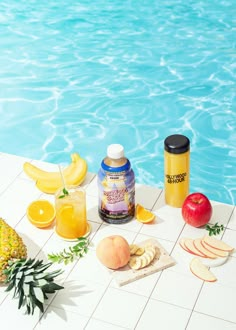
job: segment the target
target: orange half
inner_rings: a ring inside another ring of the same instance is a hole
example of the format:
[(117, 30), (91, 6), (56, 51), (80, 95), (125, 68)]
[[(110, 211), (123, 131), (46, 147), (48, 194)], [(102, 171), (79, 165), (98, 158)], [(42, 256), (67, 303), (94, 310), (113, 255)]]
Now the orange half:
[(149, 223), (153, 221), (155, 219), (156, 215), (150, 211), (144, 208), (142, 205), (138, 204), (137, 203), (136, 208), (135, 216), (138, 221), (142, 223)]
[(27, 211), (27, 216), (29, 221), (34, 225), (39, 228), (45, 228), (51, 225), (53, 222), (55, 218), (55, 209), (53, 204), (46, 200), (37, 200), (35, 201), (34, 201), (28, 206)]

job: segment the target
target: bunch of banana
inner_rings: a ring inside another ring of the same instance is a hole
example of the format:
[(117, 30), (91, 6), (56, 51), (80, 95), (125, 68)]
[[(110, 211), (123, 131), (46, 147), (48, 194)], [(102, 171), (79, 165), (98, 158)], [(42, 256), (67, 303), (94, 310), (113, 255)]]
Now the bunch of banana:
[[(25, 173), (32, 179), (36, 182), (36, 186), (44, 193), (53, 194), (62, 186), (62, 182), (61, 175), (59, 171), (55, 172), (49, 172), (41, 169), (28, 162), (25, 162), (23, 168)], [(84, 180), (86, 176), (87, 172), (87, 164), (86, 160), (81, 157), (78, 153), (72, 153), (71, 156), (71, 163), (62, 171), (66, 186), (73, 185), (77, 185), (81, 184)]]
[(159, 257), (160, 255), (160, 251), (157, 251), (158, 247), (157, 249), (154, 245), (149, 245), (142, 247), (140, 247), (136, 245), (130, 245), (130, 252), (131, 256), (128, 265), (133, 269), (137, 270), (143, 268), (147, 266), (153, 261), (155, 257)]

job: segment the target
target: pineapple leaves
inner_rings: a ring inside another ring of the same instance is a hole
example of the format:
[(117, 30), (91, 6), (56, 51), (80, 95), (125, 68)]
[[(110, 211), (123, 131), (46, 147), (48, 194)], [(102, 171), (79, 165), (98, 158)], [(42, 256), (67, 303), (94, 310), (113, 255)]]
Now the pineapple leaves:
[(34, 287), (32, 288), (35, 296), (37, 300), (41, 302), (43, 305), (44, 301), (44, 296), (42, 291), (41, 288), (37, 287)]
[(18, 309), (24, 306), (26, 307), (26, 314), (33, 314), (36, 307), (42, 312), (44, 311), (44, 302), (47, 298), (47, 294), (51, 294), (64, 288), (54, 282), (54, 278), (61, 274), (63, 272), (60, 270), (56, 270), (51, 272), (45, 271), (53, 264), (51, 263), (44, 264), (42, 260), (40, 261), (32, 259), (24, 260), (26, 259), (22, 259), (15, 262), (9, 262), (8, 267), (5, 271), (6, 278), (5, 282), (9, 285), (7, 286), (6, 291), (14, 290), (13, 297), (18, 298)]
[(48, 254), (48, 258), (51, 262), (56, 263), (63, 263), (66, 265), (69, 263), (74, 261), (76, 257), (83, 257), (88, 251), (89, 241), (87, 238), (83, 237), (79, 238), (78, 237), (78, 242), (77, 244), (73, 246), (68, 248), (68, 250), (65, 249), (61, 252), (54, 254)]

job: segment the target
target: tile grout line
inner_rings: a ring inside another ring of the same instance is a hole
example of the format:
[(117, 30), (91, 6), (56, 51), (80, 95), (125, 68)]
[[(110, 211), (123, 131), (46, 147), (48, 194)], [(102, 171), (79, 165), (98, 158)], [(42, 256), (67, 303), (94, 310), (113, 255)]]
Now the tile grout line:
[(186, 330), (191, 319), (192, 315), (195, 310), (194, 310), (197, 303), (199, 297), (201, 293), (202, 289), (204, 285), (204, 280), (200, 288), (194, 304), (192, 309), (191, 310), (190, 316), (189, 316), (185, 329)]
[[(226, 322), (231, 323), (234, 325), (236, 325), (236, 323), (229, 320), (218, 317), (212, 315), (197, 311), (192, 311), (194, 312), (198, 314), (199, 314), (210, 317), (214, 319), (221, 320)], [(191, 315), (188, 322), (189, 324), (190, 319), (192, 315), (191, 313)], [(187, 330), (187, 328), (184, 329)], [(186, 325), (188, 326), (188, 324)]]
[[(86, 328), (88, 324), (95, 312), (98, 306), (105, 294), (109, 288), (112, 288), (117, 290), (116, 288), (110, 287), (111, 282), (112, 284), (113, 279), (113, 277), (110, 282), (109, 282), (107, 287), (98, 303), (95, 308), (90, 317), (85, 327)], [(134, 242), (138, 235), (141, 234), (141, 229), (142, 229), (144, 225), (142, 223), (142, 225), (137, 232), (135, 232), (136, 234), (132, 242)], [(158, 199), (161, 194), (161, 192), (158, 196), (151, 209), (152, 211), (152, 209), (156, 203)], [(146, 306), (146, 303), (145, 306), (141, 314), (141, 316)], [(126, 292), (129, 292), (125, 290), (123, 290)], [(149, 300), (148, 298), (147, 302), (147, 304)], [(136, 294), (139, 296), (141, 295)], [(135, 329), (136, 325), (134, 328)], [(126, 329), (128, 328), (123, 328)]]
[[(70, 275), (73, 270), (74, 270), (76, 266), (79, 262), (81, 258), (80, 256), (68, 273), (66, 277), (63, 279), (61, 284), (64, 285), (66, 281)], [(51, 301), (48, 305), (48, 307), (51, 306), (53, 307), (52, 303), (53, 303), (54, 299), (55, 300), (58, 293), (57, 291), (55, 295), (54, 293), (54, 296)], [(91, 241), (90, 242), (91, 244), (93, 240), (95, 235), (98, 231), (101, 226), (101, 224), (97, 229)], [(41, 319), (47, 310), (46, 308), (46, 311), (45, 311), (40, 319)], [(51, 237), (46, 241), (48, 242)], [(42, 246), (45, 246), (46, 242), (45, 244)], [(40, 250), (38, 254), (39, 254), (41, 250)], [(91, 317), (92, 316), (90, 316), (89, 321)], [(36, 325), (40, 322), (38, 321), (39, 322), (35, 325), (38, 326)], [(95, 308), (96, 309), (97, 305)], [(112, 279), (111, 280), (112, 282)]]
[(224, 231), (222, 237), (223, 238), (226, 231), (226, 229), (231, 230), (235, 230), (228, 227), (228, 226), (235, 210), (236, 210), (236, 206), (234, 206), (228, 220), (226, 225), (224, 227)]

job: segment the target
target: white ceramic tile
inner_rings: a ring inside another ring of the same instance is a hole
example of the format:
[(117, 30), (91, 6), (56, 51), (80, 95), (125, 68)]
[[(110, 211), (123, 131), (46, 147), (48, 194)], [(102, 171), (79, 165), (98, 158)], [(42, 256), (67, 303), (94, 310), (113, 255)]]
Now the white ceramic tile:
[(120, 227), (116, 226), (112, 226), (103, 224), (99, 229), (92, 240), (92, 244), (93, 242), (95, 249), (96, 247), (96, 246), (100, 241), (102, 239), (108, 236), (115, 235), (120, 235), (124, 237), (128, 242), (129, 244), (132, 243), (136, 235), (136, 233), (131, 231), (125, 230), (124, 230)]
[[(185, 224), (185, 225), (182, 232), (181, 231), (180, 237), (193, 238), (193, 239), (203, 237), (204, 235), (208, 235), (208, 233), (206, 229), (202, 228), (198, 228), (191, 226), (187, 224)], [(216, 237), (220, 239), (222, 235), (222, 233)]]
[(217, 284), (222, 285), (228, 286), (232, 288), (233, 289), (236, 295), (236, 280), (235, 276), (236, 272), (236, 258), (232, 257), (229, 257), (226, 262), (222, 265), (217, 267), (211, 268), (212, 273), (213, 272), (217, 279)]
[(97, 175), (95, 175), (92, 180), (88, 185), (86, 188), (86, 191), (87, 195), (97, 197), (98, 199), (98, 192), (97, 179)]
[(51, 253), (57, 253), (63, 251), (64, 249), (68, 250), (69, 248), (70, 247), (78, 243), (76, 242), (78, 241), (67, 241), (62, 239), (58, 236), (56, 234), (53, 229), (53, 231), (52, 235), (50, 238), (43, 247), (42, 249), (46, 254)]
[(47, 200), (53, 204), (55, 203), (55, 199), (54, 194), (50, 194), (42, 193), (40, 195), (40, 199), (44, 199)]
[(235, 230), (236, 230), (236, 207), (235, 207), (231, 216), (228, 224), (228, 228)]
[(15, 229), (19, 234), (22, 238), (24, 242), (27, 247), (27, 251), (28, 257), (30, 257), (34, 258), (42, 247), (47, 241), (53, 233), (53, 229), (52, 227), (43, 229), (40, 229), (36, 227), (30, 223), (26, 216), (18, 223), (18, 224)]
[(68, 329), (69, 330), (74, 329), (81, 330), (85, 329), (85, 327), (89, 319), (88, 317), (83, 316), (76, 313), (70, 312), (63, 309), (58, 308), (54, 307), (49, 307), (44, 314), (35, 328), (37, 330), (41, 330), (45, 329), (46, 330), (51, 329), (64, 330)]
[(119, 228), (123, 230), (128, 230), (136, 232), (139, 232), (141, 229), (143, 225), (143, 224), (139, 222), (134, 218), (132, 218), (129, 222), (122, 224), (110, 224), (110, 228), (115, 227)]
[(94, 318), (114, 324), (122, 327), (129, 328), (134, 328), (145, 305), (147, 301), (146, 297), (141, 296), (113, 288), (109, 288), (106, 292), (93, 315)]
[(1, 196), (0, 201), (1, 216), (7, 221), (9, 225), (14, 226), (18, 223), (25, 214), (27, 208), (31, 201), (35, 200), (35, 199), (39, 198), (40, 193), (38, 191), (31, 182), (17, 178), (4, 192)]
[(88, 280), (83, 280), (78, 277), (77, 281), (70, 280), (70, 274), (64, 284), (64, 289), (59, 291), (55, 298), (51, 303), (51, 306), (53, 306), (82, 315), (90, 317), (101, 299), (106, 289), (106, 285), (101, 285), (97, 283), (86, 281)]
[[(93, 237), (94, 237), (101, 226), (101, 224), (91, 221), (88, 221), (88, 222), (90, 226), (90, 233), (88, 237), (90, 240), (91, 241), (92, 241)], [(92, 247), (92, 243), (91, 242), (91, 247)]]
[(200, 330), (198, 329), (206, 330), (204, 329), (211, 330), (235, 330), (236, 328), (236, 324), (222, 320), (218, 318), (215, 318), (210, 316), (195, 312), (192, 313), (194, 314), (192, 314), (186, 330)]
[(223, 236), (222, 240), (226, 243), (232, 246), (233, 248), (234, 246), (234, 252), (233, 250), (232, 256), (236, 257), (236, 230), (226, 229)]
[(90, 184), (94, 178), (95, 178), (96, 174), (89, 172), (88, 171), (84, 180), (81, 185), (84, 189), (87, 189)]
[(135, 186), (135, 202), (136, 204), (140, 204), (144, 207), (151, 210), (161, 193), (161, 189), (145, 185), (137, 184)]
[(4, 292), (6, 288), (6, 286), (0, 286), (0, 306), (1, 304), (6, 298), (8, 294), (7, 292)]
[(153, 207), (153, 211), (156, 211), (161, 208), (165, 206), (166, 205), (165, 201), (165, 197), (164, 190), (162, 190), (156, 202)]
[(195, 311), (219, 318), (236, 323), (235, 305), (236, 289), (235, 287), (228, 286), (219, 284), (217, 282), (209, 283), (205, 282), (195, 307)]
[(152, 294), (152, 298), (175, 305), (186, 308), (192, 309), (195, 303), (202, 285), (202, 281), (197, 278), (191, 274), (183, 274), (172, 271), (167, 269), (163, 271)]
[(155, 330), (159, 329), (164, 330), (172, 330), (170, 329), (179, 330), (183, 330), (187, 324), (191, 312), (190, 310), (179, 307), (169, 304), (152, 299), (150, 299), (137, 325), (135, 329), (138, 330)]
[(0, 193), (4, 191), (14, 180), (23, 170), (23, 164), (27, 159), (25, 158), (12, 155), (8, 154), (1, 154), (0, 157), (0, 170), (1, 174), (0, 185)]
[[(48, 254), (56, 254), (62, 252), (63, 250), (68, 251), (69, 251), (69, 247), (77, 243), (75, 242), (68, 242), (61, 239), (54, 233), (42, 248), (37, 256), (37, 259), (44, 260), (44, 262), (48, 262)], [(50, 268), (50, 270), (60, 269), (64, 272), (58, 276), (57, 279), (57, 283), (60, 284), (62, 283), (58, 283), (59, 279), (63, 284), (63, 282), (68, 275), (79, 259), (75, 258), (74, 262), (71, 262), (65, 265), (64, 263), (53, 263), (53, 264)]]
[[(97, 211), (97, 177), (89, 172), (84, 183), (87, 195), (88, 220), (92, 226), (90, 253), (82, 259), (66, 266), (59, 264), (53, 264), (49, 270), (64, 268), (64, 272), (54, 280), (60, 284), (65, 281), (65, 288), (54, 295), (50, 295), (46, 303), (51, 305), (38, 324), (39, 316), (37, 312), (33, 317), (24, 315), (23, 311), (17, 309), (17, 302), (11, 298), (11, 294), (4, 293), (5, 287), (0, 286), (0, 312), (1, 324), (8, 325), (10, 318), (12, 328), (33, 329), (37, 323), (36, 329), (51, 328), (55, 325), (59, 329), (78, 329), (101, 330), (135, 329), (158, 329), (184, 329), (188, 323), (187, 329), (193, 330), (198, 328), (217, 329), (236, 329), (235, 324), (229, 321), (236, 323), (234, 310), (236, 291), (235, 277), (236, 269), (236, 253), (223, 265), (212, 270), (218, 279), (217, 283), (204, 283), (192, 275), (189, 269), (189, 262), (194, 257), (181, 249), (175, 242), (182, 236), (194, 237), (201, 237), (206, 231), (185, 225), (181, 215), (181, 209), (172, 208), (165, 205), (164, 194), (157, 188), (140, 185), (136, 185), (136, 202), (149, 209), (153, 208), (157, 215), (157, 221), (152, 225), (143, 225), (134, 220), (124, 225), (109, 225), (100, 220)], [(0, 180), (0, 202), (1, 216), (6, 219), (11, 226), (15, 227), (26, 243), (30, 256), (37, 254), (37, 258), (47, 261), (47, 253), (58, 252), (75, 243), (63, 241), (54, 234), (53, 228), (45, 230), (35, 228), (28, 221), (25, 216), (26, 209), (31, 201), (39, 198), (45, 198), (54, 203), (54, 196), (44, 194), (36, 188), (34, 182), (23, 173), (23, 163), (28, 159), (5, 154), (0, 154), (0, 170), (9, 174)], [(119, 288), (110, 276), (112, 272), (101, 265), (96, 258), (95, 252), (96, 244), (103, 238), (110, 235), (121, 235), (126, 238), (129, 243), (142, 241), (151, 237), (155, 237), (176, 260), (176, 265), (162, 272), (153, 274), (130, 284)], [(213, 215), (211, 222), (228, 223), (228, 229), (223, 234), (223, 241), (235, 247), (236, 239), (236, 211), (232, 206), (212, 201), (213, 209)], [(38, 161), (32, 161), (39, 166), (45, 166), (45, 170), (57, 170), (57, 165)], [(189, 318), (198, 287), (204, 284), (189, 322)], [(148, 297), (153, 293), (154, 299), (150, 299), (146, 307)]]
[(91, 282), (96, 283), (107, 286), (110, 282), (112, 279), (111, 275), (112, 271), (102, 265), (96, 256), (96, 251), (94, 250), (89, 250), (88, 254), (87, 254), (82, 258), (80, 259), (71, 272), (69, 276), (70, 281), (71, 280), (80, 280), (84, 282), (88, 281)]
[(2, 283), (1, 281), (0, 286), (0, 294), (3, 296), (1, 297), (5, 296), (6, 297), (8, 293), (6, 292), (5, 291), (6, 287), (5, 283)]
[(168, 206), (164, 206), (156, 211), (155, 212), (156, 216), (156, 220), (154, 223), (146, 224), (142, 227), (140, 233), (143, 234), (172, 241), (176, 241), (182, 230), (184, 226), (184, 223), (181, 214), (180, 209), (176, 209)]
[(220, 202), (211, 201), (212, 206), (213, 210), (212, 216), (210, 220), (210, 223), (214, 223), (218, 222), (220, 224), (226, 225), (228, 222), (233, 211), (233, 206), (228, 204), (218, 203)]
[(84, 328), (87, 330), (124, 330), (124, 328), (122, 327), (117, 326), (113, 325), (110, 323), (103, 322), (99, 320), (93, 319), (94, 318), (90, 319), (86, 327)]
[(29, 315), (25, 314), (25, 310), (23, 306), (19, 311), (18, 308), (18, 299), (14, 299), (13, 300), (12, 295), (11, 292), (0, 306), (1, 324), (1, 329), (4, 325), (5, 328), (10, 330), (17, 329), (32, 330), (39, 320), (41, 314), (39, 310), (35, 308), (35, 311), (33, 315)]
[(98, 212), (98, 198), (94, 196), (89, 196), (91, 195), (86, 194), (86, 200), (87, 214), (87, 218), (92, 221), (100, 223), (103, 223), (103, 220), (100, 219)]

